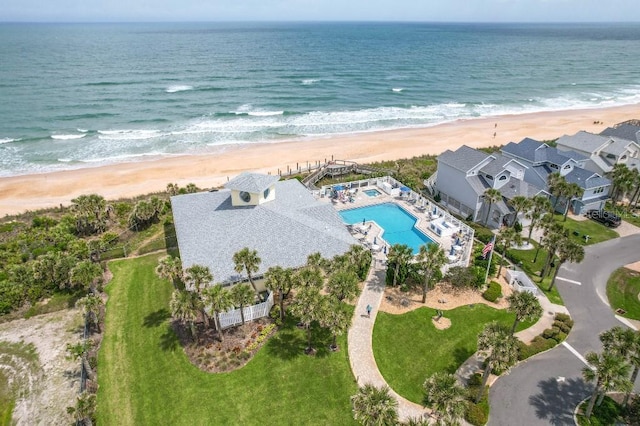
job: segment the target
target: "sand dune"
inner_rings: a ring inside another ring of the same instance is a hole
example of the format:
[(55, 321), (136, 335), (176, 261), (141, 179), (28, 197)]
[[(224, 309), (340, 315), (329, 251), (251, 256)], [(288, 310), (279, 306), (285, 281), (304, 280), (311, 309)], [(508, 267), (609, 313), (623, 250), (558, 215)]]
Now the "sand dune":
[(132, 196), (165, 189), (168, 182), (175, 182), (181, 185), (192, 182), (201, 187), (211, 187), (223, 184), (228, 179), (245, 170), (275, 173), (300, 164), (333, 158), (363, 162), (404, 158), (425, 154), (437, 154), (447, 149), (455, 149), (463, 144), (475, 147), (503, 144), (529, 137), (540, 140), (552, 139), (581, 130), (597, 133), (607, 127), (623, 121), (640, 117), (640, 105), (618, 107), (500, 116), (489, 118), (462, 120), (425, 128), (366, 133), (320, 139), (237, 146), (229, 146), (225, 152), (211, 155), (186, 156), (68, 171), (11, 177), (0, 179), (0, 215), (15, 214), (28, 210), (69, 204), (71, 199), (81, 194), (98, 193), (109, 199)]

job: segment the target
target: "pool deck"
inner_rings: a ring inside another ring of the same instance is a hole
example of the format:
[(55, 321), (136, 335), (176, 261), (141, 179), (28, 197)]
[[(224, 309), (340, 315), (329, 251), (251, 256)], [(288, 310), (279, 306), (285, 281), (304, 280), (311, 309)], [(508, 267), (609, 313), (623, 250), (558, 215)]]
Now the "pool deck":
[[(376, 179), (371, 179), (369, 186), (343, 190), (345, 196), (342, 201), (323, 196), (317, 196), (320, 201), (331, 203), (337, 211), (352, 209), (386, 203), (395, 203), (416, 219), (415, 227), (435, 242), (440, 245), (448, 256), (449, 262), (444, 269), (454, 266), (468, 266), (472, 250), (473, 230), (443, 209), (417, 193), (413, 192), (400, 196), (391, 196), (376, 186)], [(354, 224), (349, 227), (352, 234), (361, 244), (375, 252), (380, 252), (384, 257), (385, 245), (388, 252), (389, 245), (384, 239), (383, 231), (378, 224), (370, 220), (365, 222), (364, 228), (361, 224)], [(431, 228), (432, 222), (443, 222), (455, 225), (459, 230), (456, 234), (439, 236)], [(370, 189), (375, 189), (381, 193), (373, 198), (363, 192)], [(344, 183), (345, 187), (349, 188), (349, 183)], [(461, 245), (456, 246), (457, 239)]]

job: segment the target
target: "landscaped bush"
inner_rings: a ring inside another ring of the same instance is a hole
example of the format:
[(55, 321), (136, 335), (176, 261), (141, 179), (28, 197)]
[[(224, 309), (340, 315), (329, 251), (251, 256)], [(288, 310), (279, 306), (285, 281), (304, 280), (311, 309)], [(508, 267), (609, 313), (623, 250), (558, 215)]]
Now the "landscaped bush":
[(560, 329), (556, 327), (552, 327), (552, 328), (545, 329), (542, 334), (542, 337), (546, 339), (553, 339), (557, 336), (560, 331)]
[(501, 288), (500, 284), (494, 281), (491, 281), (487, 289), (482, 295), (483, 298), (491, 302), (496, 302), (498, 298), (502, 296)]
[(564, 322), (556, 320), (555, 320), (552, 327), (557, 328), (562, 332), (566, 334), (568, 334), (572, 327), (568, 324)]
[(489, 407), (488, 400), (485, 393), (485, 395), (478, 404), (476, 404), (470, 401), (468, 402), (467, 409), (465, 413), (465, 420), (469, 423), (475, 426), (481, 426), (485, 425), (488, 421), (489, 413)]
[(566, 339), (568, 332), (570, 331), (574, 321), (566, 314), (558, 313), (556, 315), (553, 327), (545, 330), (541, 335), (535, 337), (529, 345), (518, 341), (519, 350), (518, 360), (524, 360), (536, 354), (552, 348)]
[(569, 329), (573, 328), (574, 322), (568, 314), (561, 313), (557, 313), (555, 317), (555, 321), (558, 321), (563, 323), (569, 326)]

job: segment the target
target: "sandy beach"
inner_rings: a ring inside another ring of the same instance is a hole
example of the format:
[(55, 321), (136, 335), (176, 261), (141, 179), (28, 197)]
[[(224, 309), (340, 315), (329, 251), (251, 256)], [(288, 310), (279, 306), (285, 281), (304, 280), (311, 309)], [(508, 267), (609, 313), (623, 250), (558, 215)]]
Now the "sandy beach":
[(438, 154), (447, 149), (453, 150), (464, 144), (474, 147), (480, 147), (503, 144), (529, 137), (540, 140), (554, 139), (565, 134), (573, 134), (581, 130), (598, 133), (605, 128), (630, 119), (640, 119), (640, 104), (601, 109), (578, 110), (499, 116), (488, 118), (461, 120), (431, 127), (356, 134), (319, 139), (272, 143), (230, 146), (223, 153), (192, 156), (184, 156), (59, 172), (0, 178), (0, 215), (15, 214), (30, 210), (69, 204), (71, 199), (82, 194), (97, 193), (108, 199), (113, 199), (164, 190), (170, 181), (183, 185), (192, 182), (203, 188), (217, 187), (242, 171), (251, 170), (274, 174), (289, 167), (295, 168), (298, 162), (301, 166), (331, 158), (361, 162), (400, 159), (425, 154)]

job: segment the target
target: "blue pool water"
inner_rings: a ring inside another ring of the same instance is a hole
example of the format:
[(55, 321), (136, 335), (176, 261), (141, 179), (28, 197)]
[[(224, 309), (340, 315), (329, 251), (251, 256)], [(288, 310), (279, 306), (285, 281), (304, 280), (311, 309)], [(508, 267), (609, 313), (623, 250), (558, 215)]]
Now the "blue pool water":
[(379, 191), (375, 189), (369, 189), (363, 191), (367, 196), (372, 197), (376, 197), (382, 194)]
[(393, 203), (385, 203), (377, 205), (345, 210), (339, 212), (343, 220), (348, 224), (353, 224), (362, 223), (363, 219), (367, 221), (374, 221), (384, 230), (382, 237), (389, 245), (398, 244), (405, 244), (413, 249), (414, 254), (417, 254), (420, 246), (434, 241), (417, 229), (415, 227), (416, 219), (411, 215), (399, 206)]

